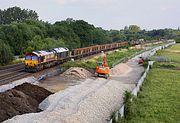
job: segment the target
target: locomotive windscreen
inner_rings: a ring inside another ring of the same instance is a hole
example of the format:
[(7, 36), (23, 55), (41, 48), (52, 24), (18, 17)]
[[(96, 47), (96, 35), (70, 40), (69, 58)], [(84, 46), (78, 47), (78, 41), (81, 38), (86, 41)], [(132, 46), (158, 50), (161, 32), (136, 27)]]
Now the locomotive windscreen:
[(28, 54), (25, 58), (25, 60), (31, 60), (31, 56), (28, 56)]
[(38, 57), (36, 56), (32, 56), (32, 60), (38, 60)]

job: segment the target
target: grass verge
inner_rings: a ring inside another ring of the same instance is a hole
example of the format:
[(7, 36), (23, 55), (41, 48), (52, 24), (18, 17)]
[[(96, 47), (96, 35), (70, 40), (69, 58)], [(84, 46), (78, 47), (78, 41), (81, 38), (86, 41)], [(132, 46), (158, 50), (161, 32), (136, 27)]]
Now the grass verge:
[[(65, 63), (62, 65), (61, 66), (62, 68), (67, 69), (71, 67), (82, 67), (88, 69), (92, 69), (94, 70), (97, 64), (97, 62), (102, 62), (103, 60), (103, 56), (99, 56), (101, 57), (95, 57), (91, 59), (87, 60), (80, 60), (76, 61), (72, 62), (74, 61), (69, 61)], [(141, 50), (133, 49), (120, 49), (118, 50), (117, 50), (112, 53), (107, 53), (107, 62), (109, 67), (112, 67), (114, 63), (115, 63), (122, 59), (123, 58), (130, 56), (140, 51)]]

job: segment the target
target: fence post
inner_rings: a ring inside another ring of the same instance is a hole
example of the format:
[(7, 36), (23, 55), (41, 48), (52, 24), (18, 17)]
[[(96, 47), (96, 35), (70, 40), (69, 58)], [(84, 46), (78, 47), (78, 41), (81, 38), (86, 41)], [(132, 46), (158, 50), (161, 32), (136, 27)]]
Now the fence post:
[(112, 123), (112, 119), (108, 122), (111, 123)]
[(120, 117), (124, 117), (124, 103), (123, 105), (120, 109), (119, 111)]

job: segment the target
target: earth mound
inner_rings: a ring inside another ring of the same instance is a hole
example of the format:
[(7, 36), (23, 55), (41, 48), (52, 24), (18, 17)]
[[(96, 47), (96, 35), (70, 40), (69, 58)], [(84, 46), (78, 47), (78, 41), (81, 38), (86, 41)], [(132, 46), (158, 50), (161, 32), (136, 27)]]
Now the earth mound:
[(0, 122), (1, 122), (8, 119), (9, 118), (11, 118), (16, 115), (20, 115), (26, 113), (32, 113), (41, 111), (38, 107), (39, 103), (43, 101), (45, 98), (51, 94), (52, 94), (51, 92), (43, 88), (36, 85), (33, 85), (28, 83), (24, 83), (24, 84), (17, 86), (14, 88), (10, 90), (0, 93)]
[(89, 77), (92, 76), (92, 73), (87, 70), (83, 68), (77, 67), (72, 67), (67, 70), (62, 74), (60, 76), (71, 79), (84, 79)]

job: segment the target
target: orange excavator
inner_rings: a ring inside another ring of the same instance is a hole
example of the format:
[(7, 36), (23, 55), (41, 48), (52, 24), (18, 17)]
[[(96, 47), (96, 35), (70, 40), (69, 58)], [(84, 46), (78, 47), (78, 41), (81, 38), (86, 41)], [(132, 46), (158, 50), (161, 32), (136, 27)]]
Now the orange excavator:
[(98, 76), (102, 76), (106, 78), (106, 80), (109, 76), (109, 73), (110, 69), (107, 65), (107, 62), (106, 55), (104, 52), (104, 55), (103, 62), (98, 62), (96, 68), (96, 72)]

